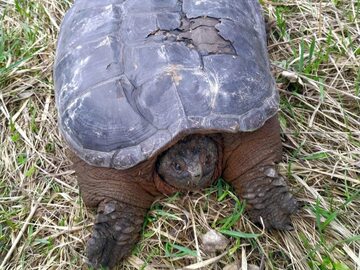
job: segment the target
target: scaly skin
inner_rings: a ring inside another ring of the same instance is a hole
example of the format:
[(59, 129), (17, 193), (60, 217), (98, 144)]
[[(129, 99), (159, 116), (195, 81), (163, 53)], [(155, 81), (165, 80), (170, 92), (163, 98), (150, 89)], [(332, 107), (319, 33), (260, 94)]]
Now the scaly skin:
[(270, 166), (261, 167), (256, 171), (256, 175), (262, 175), (261, 178), (255, 179), (245, 184), (243, 188), (239, 188), (234, 182), (234, 187), (242, 198), (246, 199), (248, 204), (247, 211), (250, 218), (255, 223), (259, 224), (263, 223), (266, 229), (292, 230), (293, 228), (291, 222), (290, 217), (298, 208), (298, 204), (289, 190), (283, 177), (277, 173), (276, 165), (268, 165)]
[(250, 218), (255, 223), (260, 224), (263, 222), (266, 229), (292, 230), (290, 216), (298, 210), (298, 203), (290, 192), (284, 179), (278, 172), (276, 164), (281, 161), (282, 151), (282, 147), (280, 137), (280, 128), (277, 115), (267, 121), (263, 127), (256, 131), (249, 133), (243, 133), (236, 135), (224, 135), (224, 143), (223, 178), (232, 184), (239, 197), (247, 200), (247, 211)]
[(134, 245), (137, 243), (147, 209), (130, 205), (128, 204), (113, 200), (104, 200), (98, 206), (96, 219), (92, 234), (87, 244), (87, 255), (90, 265), (95, 268), (106, 267), (112, 267), (121, 259), (128, 255), (131, 251)]

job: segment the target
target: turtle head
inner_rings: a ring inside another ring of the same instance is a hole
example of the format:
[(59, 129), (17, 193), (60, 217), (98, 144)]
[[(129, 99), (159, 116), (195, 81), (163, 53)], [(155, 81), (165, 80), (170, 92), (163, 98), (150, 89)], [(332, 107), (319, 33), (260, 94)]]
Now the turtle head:
[(200, 135), (190, 135), (180, 141), (163, 153), (157, 160), (157, 172), (163, 180), (172, 186), (181, 190), (191, 190), (203, 188), (211, 184), (218, 160), (217, 144), (209, 137)]

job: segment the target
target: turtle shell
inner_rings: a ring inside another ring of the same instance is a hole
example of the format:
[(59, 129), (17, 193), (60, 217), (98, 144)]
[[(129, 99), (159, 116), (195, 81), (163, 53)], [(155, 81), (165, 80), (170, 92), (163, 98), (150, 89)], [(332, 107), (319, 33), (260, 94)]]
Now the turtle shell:
[(64, 18), (58, 41), (54, 71), (55, 90), (60, 130), (71, 148), (84, 160), (92, 165), (120, 169), (129, 168), (157, 154), (168, 145), (186, 134), (210, 132), (243, 132), (256, 130), (278, 111), (278, 95), (270, 71), (266, 43), (266, 35), (260, 4), (256, 1), (220, 0), (77, 0)]

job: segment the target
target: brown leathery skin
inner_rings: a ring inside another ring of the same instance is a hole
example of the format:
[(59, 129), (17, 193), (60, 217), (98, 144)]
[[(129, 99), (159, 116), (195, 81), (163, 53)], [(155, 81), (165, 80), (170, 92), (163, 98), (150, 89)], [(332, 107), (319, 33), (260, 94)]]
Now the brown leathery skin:
[(89, 265), (97, 270), (106, 267), (111, 268), (129, 254), (139, 238), (143, 222), (148, 209), (151, 205), (157, 196), (161, 195), (156, 186), (153, 180), (155, 159), (145, 163), (142, 163), (133, 168), (123, 171), (112, 169), (96, 167), (89, 165), (72, 153), (67, 154), (73, 162), (73, 167), (76, 172), (78, 182), (83, 200), (88, 207), (97, 208), (97, 214), (92, 234), (87, 244), (87, 256)]
[[(127, 170), (119, 170), (95, 167), (89, 165), (73, 154), (70, 154), (85, 204), (89, 207), (97, 207), (98, 211), (92, 236), (88, 242), (87, 251), (90, 264), (96, 268), (102, 266), (112, 267), (129, 253), (138, 239), (142, 223), (147, 210), (158, 196), (171, 194), (179, 190), (162, 180), (156, 172), (156, 157)], [(278, 118), (275, 116), (266, 122), (263, 127), (253, 132), (240, 133), (208, 134), (217, 144), (219, 156), (219, 161), (213, 175), (212, 181), (221, 176), (232, 185), (239, 196), (247, 201), (247, 211), (251, 220), (257, 223), (263, 222), (267, 229), (291, 229), (290, 215), (296, 211), (298, 207), (297, 203), (291, 194), (282, 176), (278, 174), (276, 165), (281, 159), (282, 151)]]
[(250, 133), (243, 133), (235, 135), (226, 134), (223, 136), (224, 140), (223, 178), (231, 184), (242, 199), (247, 199), (247, 211), (252, 221), (261, 224), (261, 218), (266, 229), (292, 230), (290, 217), (298, 208), (298, 203), (290, 192), (284, 179), (278, 172), (276, 165), (281, 159), (282, 149), (280, 135), (280, 128), (277, 116), (275, 116), (266, 122), (264, 126), (258, 130)]
[(68, 156), (69, 156), (73, 163), (73, 167), (76, 172), (78, 182), (83, 200), (88, 207), (97, 207), (99, 203), (105, 199), (111, 199), (146, 208), (150, 207), (156, 196), (161, 195), (154, 183), (153, 178), (155, 162), (155, 159), (153, 159), (126, 170), (119, 170), (106, 168), (96, 167), (89, 165), (71, 152)]

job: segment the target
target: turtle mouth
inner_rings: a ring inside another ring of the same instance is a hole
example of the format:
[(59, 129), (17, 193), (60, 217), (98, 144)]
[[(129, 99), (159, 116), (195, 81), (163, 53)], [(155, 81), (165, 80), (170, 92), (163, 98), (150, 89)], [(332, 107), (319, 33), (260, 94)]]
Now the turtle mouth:
[[(213, 174), (211, 172), (204, 175), (202, 173), (201, 176), (195, 176), (190, 179), (192, 180), (188, 180), (185, 186), (186, 190), (190, 191), (196, 189), (201, 189), (210, 186), (212, 183), (212, 176)], [(184, 186), (181, 187), (184, 188)]]
[(213, 174), (211, 172), (204, 175), (199, 179), (200, 178), (194, 179), (192, 178), (185, 181), (180, 181), (182, 182), (176, 181), (167, 181), (163, 178), (162, 180), (172, 187), (180, 191), (194, 191), (202, 189), (208, 187), (212, 184), (212, 176)]

